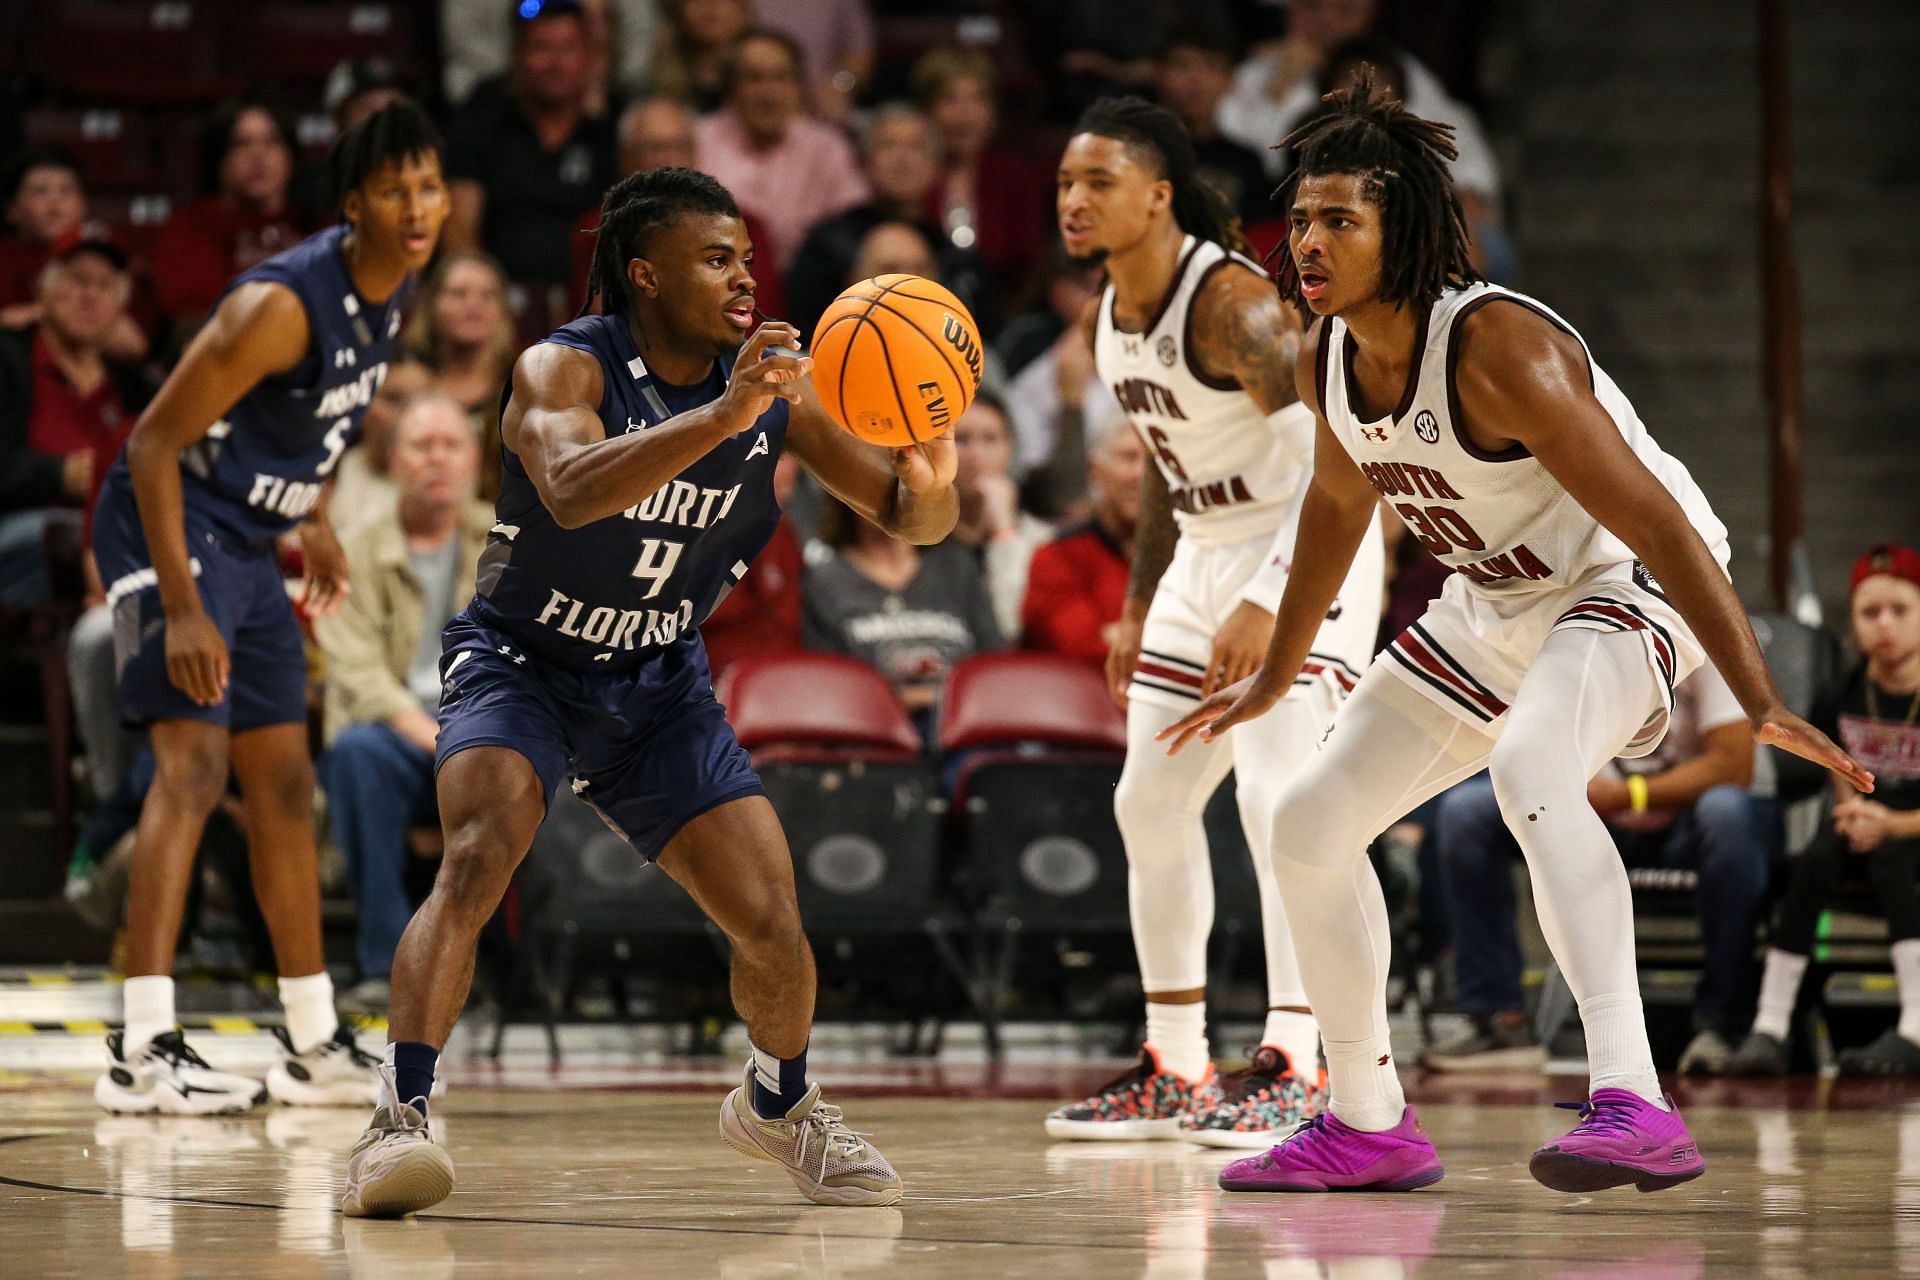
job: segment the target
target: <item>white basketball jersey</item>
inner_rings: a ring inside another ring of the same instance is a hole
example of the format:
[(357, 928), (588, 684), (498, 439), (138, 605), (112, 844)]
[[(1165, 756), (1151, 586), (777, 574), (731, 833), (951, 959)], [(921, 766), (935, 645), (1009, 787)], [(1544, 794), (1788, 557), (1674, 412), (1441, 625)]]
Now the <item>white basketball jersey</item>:
[(1311, 468), (1312, 413), (1301, 405), (1290, 407), (1302, 419), (1290, 434), (1297, 443), (1287, 446), (1253, 400), (1237, 383), (1211, 378), (1200, 369), (1193, 355), (1192, 310), (1198, 292), (1214, 271), (1239, 267), (1266, 275), (1256, 263), (1215, 243), (1188, 236), (1184, 241), (1170, 290), (1142, 332), (1121, 331), (1114, 322), (1114, 288), (1108, 285), (1099, 308), (1094, 348), (1097, 371), (1124, 408), (1167, 482), (1181, 538), (1203, 543), (1225, 543), (1276, 530), (1285, 520)]
[[(1539, 302), (1492, 284), (1446, 290), (1431, 309), (1417, 342), (1410, 396), (1390, 414), (1363, 422), (1351, 408), (1352, 348), (1345, 325), (1335, 317), (1326, 322), (1315, 371), (1324, 417), (1362, 471), (1426, 548), (1465, 578), (1473, 591), (1507, 599), (1564, 587), (1636, 560), (1628, 546), (1596, 521), (1522, 445), (1494, 455), (1478, 447), (1455, 419), (1454, 362), (1461, 321), (1476, 308), (1502, 298), (1526, 306), (1578, 339), (1571, 327)], [(1587, 352), (1593, 391), (1637, 456), (1677, 500), (1702, 538), (1724, 564), (1726, 531), (1684, 465), (1659, 448), (1621, 391)]]

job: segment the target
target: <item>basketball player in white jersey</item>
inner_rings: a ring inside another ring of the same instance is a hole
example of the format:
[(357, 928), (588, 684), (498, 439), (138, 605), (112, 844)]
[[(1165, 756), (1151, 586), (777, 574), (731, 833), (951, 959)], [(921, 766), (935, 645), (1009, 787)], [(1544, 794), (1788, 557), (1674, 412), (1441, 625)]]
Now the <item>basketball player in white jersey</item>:
[(1683, 465), (1662, 451), (1572, 329), (1537, 302), (1472, 279), (1460, 206), (1447, 177), (1452, 132), (1375, 93), (1368, 73), (1355, 88), (1328, 96), (1331, 111), (1285, 140), (1299, 164), (1277, 196), (1292, 223), (1280, 287), (1318, 315), (1297, 359), (1298, 389), (1317, 415), (1314, 474), (1300, 517), (1298, 549), (1265, 661), (1252, 677), (1211, 697), (1167, 732), (1173, 750), (1254, 720), (1286, 694), (1382, 494), (1430, 551), (1456, 570), (1439, 600), (1372, 667), (1278, 804), (1273, 841), (1310, 1001), (1326, 1040), (1330, 1108), (1267, 1153), (1229, 1164), (1219, 1180), (1229, 1190), (1411, 1189), (1439, 1180), (1444, 1170), (1403, 1095), (1392, 1061), (1384, 999), (1389, 942), (1381, 888), (1363, 852), (1372, 836), (1431, 794), (1488, 767), (1507, 823), (1526, 855), (1543, 932), (1578, 1001), (1590, 1053), (1591, 1087), (1576, 1128), (1533, 1154), (1531, 1173), (1553, 1190), (1662, 1189), (1701, 1175), (1705, 1161), (1655, 1074), (1638, 991), (1629, 885), (1611, 839), (1584, 797), (1587, 781), (1609, 758), (1649, 751), (1665, 732), (1674, 684), (1712, 660), (1739, 699), (1759, 739), (1823, 764), (1864, 791), (1872, 776), (1782, 704), (1728, 577), (1725, 531)]
[[(1059, 165), (1057, 211), (1068, 254), (1105, 263), (1111, 282), (1086, 319), (1100, 375), (1122, 402), (1156, 464), (1146, 474), (1126, 607), (1107, 664), (1115, 695), (1128, 709), (1129, 754), (1116, 796), (1116, 814), (1128, 854), (1131, 923), (1146, 997), (1147, 1042), (1139, 1065), (1093, 1097), (1050, 1114), (1046, 1131), (1059, 1138), (1182, 1137), (1211, 1146), (1265, 1147), (1317, 1110), (1323, 1098), (1318, 1041), (1266, 846), (1279, 786), (1299, 768), (1371, 655), (1382, 597), (1383, 551), (1377, 533), (1368, 538), (1317, 629), (1311, 653), (1276, 713), (1206, 750), (1170, 759), (1154, 737), (1205, 696), (1253, 671), (1263, 652), (1292, 556), (1294, 530), (1311, 463), (1312, 416), (1299, 402), (1291, 370), (1302, 327), (1264, 270), (1241, 253), (1236, 219), (1223, 199), (1195, 177), (1192, 142), (1174, 115), (1137, 99), (1110, 97), (1087, 110)], [(1250, 1070), (1226, 1088), (1216, 1083), (1205, 1028), (1206, 961), (1215, 889), (1202, 811), (1230, 769), (1237, 771), (1239, 810), (1258, 873), (1270, 1007)]]

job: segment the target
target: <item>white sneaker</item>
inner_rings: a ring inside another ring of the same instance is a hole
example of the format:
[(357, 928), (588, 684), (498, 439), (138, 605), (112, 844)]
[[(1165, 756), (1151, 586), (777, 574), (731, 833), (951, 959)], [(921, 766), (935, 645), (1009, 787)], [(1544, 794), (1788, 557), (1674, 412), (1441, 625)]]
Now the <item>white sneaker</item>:
[(755, 1070), (749, 1062), (744, 1085), (732, 1091), (722, 1103), (719, 1125), (724, 1142), (742, 1154), (782, 1166), (806, 1198), (820, 1205), (881, 1206), (897, 1203), (903, 1195), (902, 1181), (883, 1155), (860, 1134), (846, 1126), (840, 1108), (822, 1102), (817, 1082), (784, 1118), (769, 1120), (754, 1114), (751, 1101)]
[(216, 1115), (243, 1112), (267, 1100), (267, 1090), (259, 1080), (214, 1070), (188, 1046), (177, 1028), (156, 1037), (129, 1060), (123, 1056), (123, 1031), (108, 1034), (109, 1067), (95, 1082), (94, 1097), (103, 1110), (121, 1114)]
[(303, 1053), (295, 1053), (289, 1035), (280, 1027), (271, 1030), (282, 1046), (283, 1056), (269, 1071), (266, 1078), (267, 1093), (275, 1100), (288, 1105), (311, 1106), (375, 1106), (380, 1102), (379, 1060), (358, 1048), (353, 1032), (343, 1021), (331, 1039)]
[(454, 1165), (448, 1153), (432, 1140), (424, 1113), (413, 1105), (390, 1101), (380, 1105), (347, 1159), (347, 1184), (340, 1211), (347, 1217), (396, 1218), (437, 1205), (450, 1194), (454, 1181)]

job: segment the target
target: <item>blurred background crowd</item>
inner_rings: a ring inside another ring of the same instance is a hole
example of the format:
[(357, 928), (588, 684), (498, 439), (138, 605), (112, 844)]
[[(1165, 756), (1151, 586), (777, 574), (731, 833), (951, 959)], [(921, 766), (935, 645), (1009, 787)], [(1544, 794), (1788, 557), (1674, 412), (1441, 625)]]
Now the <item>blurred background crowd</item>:
[[(747, 657), (801, 650), (850, 655), (880, 673), (933, 754), (950, 673), (971, 658), (1007, 650), (1058, 654), (1097, 673), (1122, 602), (1145, 453), (1071, 322), (1101, 287), (1100, 271), (1064, 259), (1052, 224), (1053, 165), (1078, 113), (1101, 94), (1136, 93), (1167, 105), (1193, 133), (1204, 176), (1231, 198), (1261, 253), (1285, 236), (1268, 196), (1288, 161), (1273, 145), (1366, 63), (1421, 114), (1453, 124), (1476, 265), (1491, 279), (1542, 292), (1581, 326), (1657, 432), (1691, 463), (1750, 551), (1762, 523), (1753, 420), (1758, 381), (1722, 396), (1727, 368), (1665, 365), (1626, 342), (1636, 290), (1654, 318), (1700, 337), (1718, 313), (1684, 308), (1754, 262), (1667, 254), (1668, 275), (1622, 251), (1663, 249), (1637, 222), (1674, 206), (1670, 186), (1615, 184), (1618, 216), (1580, 204), (1581, 180), (1619, 168), (1610, 140), (1686, 133), (1629, 102), (1618, 117), (1578, 115), (1607, 88), (1570, 37), (1539, 41), (1522, 3), (1485, 0), (725, 0), (159, 0), (0, 5), (0, 621), (18, 679), (4, 698), (7, 832), (0, 893), (22, 904), (70, 899), (81, 920), (30, 913), (12, 938), (17, 960), (103, 958), (119, 915), (128, 833), (151, 775), (150, 755), (113, 713), (111, 618), (87, 554), (86, 509), (142, 406), (231, 277), (326, 224), (317, 170), (336, 133), (400, 94), (425, 102), (441, 120), (454, 213), (358, 445), (343, 458), (331, 507), (355, 582), (346, 614), (311, 629), (312, 704), (340, 950), (364, 1009), (378, 1011), (393, 947), (433, 857), (431, 770), (438, 628), (465, 602), (499, 476), (499, 393), (518, 353), (579, 309), (601, 193), (625, 173), (687, 164), (719, 177), (747, 214), (761, 310), (807, 329), (846, 284), (890, 271), (937, 278), (968, 303), (990, 348), (983, 393), (957, 424), (961, 523), (945, 544), (919, 549), (886, 538), (787, 468), (779, 535), (703, 631), (716, 674)], [(1683, 775), (1654, 822), (1622, 821), (1629, 860), (1696, 876), (1679, 886), (1700, 916), (1693, 1030), (1733, 1041), (1752, 1017), (1758, 939), (1785, 877), (1783, 807), (1820, 791), (1819, 779), (1776, 780), (1716, 690), (1703, 687), (1671, 757), (1633, 767)], [(1455, 1055), (1538, 1051), (1554, 1029), (1524, 1019), (1512, 894), (1476, 895), (1469, 886), (1506, 882), (1514, 860), (1483, 780), (1390, 832), (1380, 856), (1399, 870), (1403, 925), (1440, 996), (1473, 1016)], [(244, 838), (218, 821), (207, 836), (206, 900), (190, 912), (192, 962), (245, 972), (265, 954), (245, 901)], [(1382, 637), (1390, 638), (1438, 592), (1445, 573), (1394, 520)], [(1861, 545), (1914, 533), (1914, 516), (1815, 536), (1831, 607)], [(1841, 675), (1830, 641), (1805, 608), (1807, 690)], [(1677, 67), (1698, 14), (1644, 48)], [(1910, 193), (1920, 171), (1894, 162), (1867, 179)], [(1625, 784), (1602, 775), (1595, 805), (1625, 810)], [(1847, 452), (1860, 468), (1890, 455), (1883, 436)], [(1484, 954), (1452, 955), (1462, 921)], [(1533, 186), (1518, 192), (1503, 174), (1518, 158)], [(1693, 202), (1732, 201), (1707, 177)], [(1662, 430), (1667, 406), (1681, 406), (1677, 440)]]

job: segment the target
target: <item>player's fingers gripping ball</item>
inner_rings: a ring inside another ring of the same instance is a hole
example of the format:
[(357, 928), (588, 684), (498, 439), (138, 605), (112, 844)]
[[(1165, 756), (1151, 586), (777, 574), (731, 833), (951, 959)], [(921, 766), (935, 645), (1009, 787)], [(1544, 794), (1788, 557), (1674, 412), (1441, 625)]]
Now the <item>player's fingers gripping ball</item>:
[(891, 274), (860, 282), (846, 289), (825, 311), (812, 338), (813, 383), (830, 415), (846, 430), (869, 443), (898, 449), (946, 432), (971, 403), (982, 378), (984, 351), (973, 317), (952, 293), (935, 282), (913, 275)]

